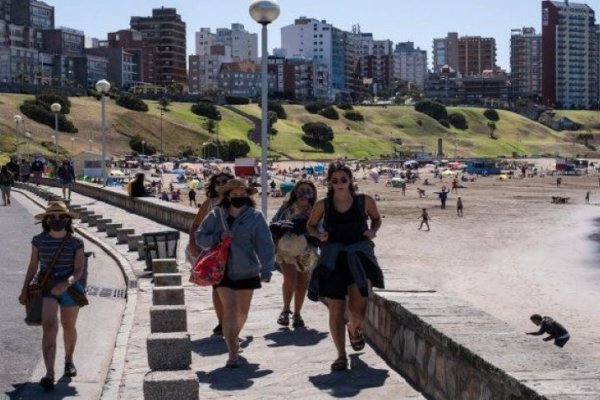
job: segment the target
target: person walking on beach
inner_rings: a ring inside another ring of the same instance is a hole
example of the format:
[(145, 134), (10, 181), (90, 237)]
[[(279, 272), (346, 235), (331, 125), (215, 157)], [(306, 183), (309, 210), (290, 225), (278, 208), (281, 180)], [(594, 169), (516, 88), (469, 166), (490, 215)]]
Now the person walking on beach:
[(557, 188), (560, 188), (562, 181), (562, 177), (557, 177), (556, 182)]
[(441, 202), (441, 209), (445, 209), (446, 207), (446, 203), (448, 195), (448, 192), (446, 186), (443, 186), (440, 193), (439, 191), (438, 194), (438, 195)]
[(585, 199), (585, 203), (588, 204), (590, 203), (590, 191), (587, 191), (586, 194)]
[(7, 166), (3, 165), (0, 169), (0, 189), (2, 196), (3, 206), (11, 205), (10, 196), (11, 192), (11, 188), (14, 182), (14, 177), (9, 171)]
[(458, 196), (456, 205), (457, 209), (457, 216), (459, 217), (463, 217), (463, 207), (464, 209), (463, 203), (461, 197), (459, 197)]
[(402, 195), (403, 196), (407, 195), (406, 194), (406, 188), (407, 184), (406, 181), (403, 181), (401, 185)]
[(533, 335), (538, 336), (546, 333), (550, 336), (543, 338), (544, 341), (548, 341), (553, 340), (555, 345), (562, 348), (570, 339), (570, 335), (568, 331), (559, 323), (550, 317), (546, 316), (542, 317), (542, 316), (538, 314), (534, 314), (529, 318), (535, 325), (540, 326), (539, 331), (533, 332), (527, 332), (526, 335)]
[(222, 322), (223, 334), (228, 350), (229, 356), (225, 366), (229, 368), (240, 367), (239, 350), (239, 336), (247, 319), (254, 290), (261, 288), (261, 282), (269, 282), (274, 268), (274, 246), (270, 230), (262, 213), (255, 209), (255, 203), (251, 196), (257, 193), (257, 189), (248, 186), (246, 182), (238, 179), (231, 179), (220, 190), (222, 200), (216, 208), (212, 210), (202, 222), (196, 234), (196, 241), (202, 248), (207, 250), (216, 245), (226, 238), (230, 238), (229, 256), (226, 264), (224, 278), (215, 287), (223, 306), (223, 318)]
[[(40, 380), (40, 385), (47, 390), (53, 390), (55, 383), (55, 371), (56, 343), (58, 331), (58, 319), (57, 315), (60, 311), (60, 322), (62, 326), (65, 346), (65, 353), (64, 376), (73, 377), (78, 375), (73, 360), (77, 337), (76, 323), (80, 307), (79, 296), (75, 296), (73, 290), (83, 295), (84, 287), (79, 281), (83, 273), (85, 258), (83, 241), (73, 235), (72, 220), (78, 216), (70, 211), (61, 203), (54, 202), (47, 207), (44, 213), (36, 215), (35, 219), (41, 222), (43, 232), (33, 237), (30, 261), (19, 300), (23, 306), (28, 302), (27, 289), (35, 276), (43, 276), (48, 268), (52, 268), (48, 282), (53, 282), (43, 289), (42, 321), (42, 349), (46, 372), (45, 376)], [(59, 253), (53, 265), (51, 265), (56, 253)]]
[(39, 159), (35, 159), (31, 165), (31, 171), (33, 175), (33, 181), (38, 187), (41, 182), (42, 174), (44, 170), (44, 166), (43, 162)]
[(421, 223), (418, 229), (419, 230), (421, 230), (424, 224), (425, 225), (427, 226), (427, 231), (430, 231), (429, 221), (430, 219), (426, 208), (423, 208), (422, 210), (421, 219)]
[[(310, 300), (317, 301), (322, 297), (327, 299), (330, 333), (337, 351), (337, 357), (331, 365), (331, 371), (340, 371), (348, 369), (348, 360), (345, 347), (345, 330), (347, 330), (352, 350), (359, 351), (365, 347), (365, 340), (361, 330), (361, 324), (365, 317), (369, 293), (372, 287), (384, 288), (383, 274), (375, 256), (373, 240), (382, 224), (382, 220), (375, 201), (372, 197), (362, 194), (357, 194), (354, 190), (352, 170), (340, 161), (330, 164), (327, 174), (328, 192), (326, 198), (318, 201), (314, 207), (307, 225), (309, 233), (321, 240), (321, 251), (316, 268), (311, 277), (308, 295)], [(324, 232), (318, 229), (322, 219)], [(366, 218), (371, 220), (370, 228)]]
[[(282, 227), (281, 221), (292, 229), (280, 235), (276, 249), (276, 262), (280, 265), (283, 276), (282, 290), (283, 302), (283, 308), (277, 320), (278, 325), (288, 326), (290, 322), (290, 314), (292, 314), (292, 326), (297, 329), (305, 326), (301, 313), (308, 286), (310, 274), (317, 258), (316, 248), (308, 243), (305, 236), (306, 232), (306, 225), (317, 196), (316, 186), (312, 182), (305, 180), (299, 180), (291, 192), (288, 200), (284, 202), (271, 221), (271, 231), (274, 231), (273, 226)], [(290, 309), (292, 298), (294, 299), (294, 310), (293, 315)]]
[(72, 188), (75, 178), (74, 168), (73, 167), (69, 160), (65, 159), (59, 167), (57, 171), (57, 175), (60, 180), (62, 189), (63, 197), (66, 200), (70, 200)]
[[(185, 252), (189, 263), (193, 266), (196, 260), (200, 255), (202, 250), (196, 241), (196, 232), (204, 219), (217, 205), (221, 200), (219, 189), (225, 185), (229, 180), (233, 179), (233, 175), (223, 172), (218, 172), (210, 177), (205, 188), (206, 199), (199, 209), (191, 225), (189, 233), (189, 242)], [(217, 325), (212, 330), (213, 334), (218, 335), (223, 335), (222, 325), (223, 313), (223, 307), (216, 290), (213, 287), (212, 296), (212, 301), (218, 321)]]
[(196, 198), (196, 191), (193, 189), (195, 188), (190, 188), (190, 190), (188, 193), (188, 197), (190, 205), (191, 206), (197, 207)]
[(458, 193), (458, 178), (455, 176), (452, 182), (451, 194), (452, 193)]

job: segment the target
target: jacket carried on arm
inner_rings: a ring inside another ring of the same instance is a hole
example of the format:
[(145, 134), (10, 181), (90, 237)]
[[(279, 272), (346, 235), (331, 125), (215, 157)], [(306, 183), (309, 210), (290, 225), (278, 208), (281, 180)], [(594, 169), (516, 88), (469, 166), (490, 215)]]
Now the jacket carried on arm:
[[(272, 237), (263, 214), (252, 207), (246, 206), (235, 220), (229, 230), (232, 238), (226, 270), (230, 279), (235, 280), (247, 279), (259, 276), (263, 279), (270, 278), (274, 269), (274, 246)], [(227, 210), (222, 207), (216, 207), (205, 218), (196, 232), (196, 243), (202, 248), (207, 250), (221, 242), (221, 236), (225, 231), (224, 222), (227, 217)]]

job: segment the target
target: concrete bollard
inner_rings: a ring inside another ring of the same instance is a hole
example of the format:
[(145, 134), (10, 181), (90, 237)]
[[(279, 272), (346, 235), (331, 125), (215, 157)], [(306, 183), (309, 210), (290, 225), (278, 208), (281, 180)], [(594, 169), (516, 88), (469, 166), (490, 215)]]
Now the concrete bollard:
[(153, 274), (177, 273), (178, 272), (176, 259), (153, 259), (152, 262), (152, 270)]
[(185, 305), (185, 299), (184, 290), (182, 286), (168, 286), (164, 287), (153, 287), (152, 296), (152, 304), (156, 306), (167, 305)]
[(112, 219), (106, 218), (101, 218), (96, 221), (97, 231), (100, 232), (106, 232), (106, 226), (108, 223), (112, 223)]
[(177, 286), (182, 286), (182, 275), (178, 273), (156, 273), (158, 274), (153, 274), (154, 278), (154, 284), (156, 287)]
[(190, 335), (186, 332), (176, 332), (172, 333), (152, 333), (147, 336), (147, 352), (149, 368), (153, 371), (164, 371), (185, 370), (190, 368), (191, 362), (191, 346)]
[(138, 256), (138, 260), (145, 260), (146, 258), (145, 246), (143, 240), (138, 240), (137, 245)]
[(117, 235), (117, 229), (122, 228), (122, 224), (120, 223), (110, 223), (106, 224), (106, 229), (107, 237), (116, 237)]
[(143, 389), (144, 400), (170, 400), (174, 399), (183, 400), (199, 400), (199, 385), (195, 371), (190, 370), (184, 370), (182, 371), (161, 371), (149, 372), (144, 376)]
[(86, 210), (87, 209), (83, 207), (78, 205), (75, 205), (70, 207), (70, 210), (74, 212), (79, 213), (82, 211)]
[(103, 216), (101, 215), (93, 214), (95, 215), (91, 215), (88, 219), (88, 223), (90, 227), (96, 226), (97, 219), (98, 220), (103, 218)]
[(150, 323), (151, 333), (187, 332), (187, 307), (179, 305), (180, 306), (150, 306)]
[(138, 249), (138, 242), (142, 240), (142, 237), (139, 235), (128, 235), (127, 238), (128, 247), (129, 251), (137, 251)]
[(134, 234), (135, 230), (131, 228), (119, 228), (121, 229), (117, 229), (117, 244), (123, 244), (128, 243), (128, 236)]
[(79, 213), (80, 215), (80, 219), (82, 223), (87, 223), (90, 216), (96, 214), (92, 211), (88, 211), (90, 210), (86, 211), (83, 211)]

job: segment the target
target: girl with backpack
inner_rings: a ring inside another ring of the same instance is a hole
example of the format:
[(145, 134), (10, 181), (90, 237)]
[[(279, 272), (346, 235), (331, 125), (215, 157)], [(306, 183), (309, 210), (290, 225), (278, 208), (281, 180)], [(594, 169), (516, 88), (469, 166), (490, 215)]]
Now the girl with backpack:
[[(365, 348), (365, 341), (360, 326), (365, 317), (369, 293), (372, 287), (384, 288), (383, 274), (375, 257), (373, 240), (382, 223), (375, 201), (372, 197), (356, 193), (354, 188), (352, 170), (341, 162), (334, 162), (328, 167), (327, 178), (329, 188), (326, 198), (318, 201), (314, 207), (307, 225), (309, 233), (321, 240), (321, 253), (311, 279), (308, 298), (315, 301), (322, 297), (326, 298), (329, 312), (330, 333), (336, 347), (338, 356), (331, 366), (331, 371), (339, 371), (348, 369), (348, 362), (345, 346), (345, 334), (347, 330), (351, 346), (356, 352)], [(323, 231), (319, 230), (319, 222), (323, 220)], [(345, 321), (346, 310), (348, 317), (347, 325)], [(370, 227), (366, 219), (371, 219)]]

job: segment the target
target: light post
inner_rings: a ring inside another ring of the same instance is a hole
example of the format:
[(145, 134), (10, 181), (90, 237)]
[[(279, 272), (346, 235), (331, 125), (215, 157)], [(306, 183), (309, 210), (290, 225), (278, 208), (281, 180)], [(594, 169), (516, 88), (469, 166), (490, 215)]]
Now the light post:
[(26, 147), (26, 156), (30, 154), (30, 143), (32, 135), (31, 134), (28, 130), (25, 134), (26, 138), (27, 138)]
[(146, 155), (145, 154), (145, 144), (146, 144), (145, 140), (143, 140), (141, 141), (142, 147), (142, 156)]
[[(56, 155), (57, 153), (57, 144), (58, 140), (56, 135), (52, 135), (51, 138), (54, 142), (55, 152)], [(58, 178), (58, 167), (59, 167), (58, 163), (58, 159), (56, 157), (55, 162), (56, 162), (55, 169), (55, 173)]]
[(96, 90), (101, 94), (101, 101), (102, 133), (102, 182), (105, 183), (106, 177), (106, 126), (105, 103), (105, 96), (109, 91), (111, 87), (110, 83), (104, 79), (97, 82), (95, 86)]
[(268, 167), (267, 163), (268, 147), (267, 133), (268, 127), (268, 59), (267, 36), (267, 25), (276, 20), (280, 13), (280, 8), (277, 2), (273, 0), (254, 0), (249, 7), (249, 12), (252, 18), (257, 22), (262, 25), (262, 34), (261, 73), (262, 80), (261, 87), (262, 116), (261, 117), (261, 206), (263, 214), (267, 219), (268, 203), (268, 178), (267, 173)]
[(71, 158), (73, 157), (74, 153), (74, 147), (75, 137), (71, 137), (70, 139), (71, 143)]
[(19, 115), (17, 114), (13, 116), (13, 119), (15, 123), (15, 129), (16, 149), (16, 155), (17, 161), (19, 158), (19, 125), (23, 122), (23, 118)]
[(59, 140), (58, 119), (58, 114), (61, 110), (61, 104), (57, 103), (53, 103), (50, 107), (52, 112), (54, 113), (55, 119), (55, 164), (58, 171), (59, 161), (58, 152)]
[(92, 150), (92, 144), (93, 142), (91, 138), (89, 140), (88, 138), (89, 148), (90, 153)]
[(160, 113), (160, 146), (161, 158), (162, 158), (164, 154), (163, 149), (163, 109), (161, 106)]

